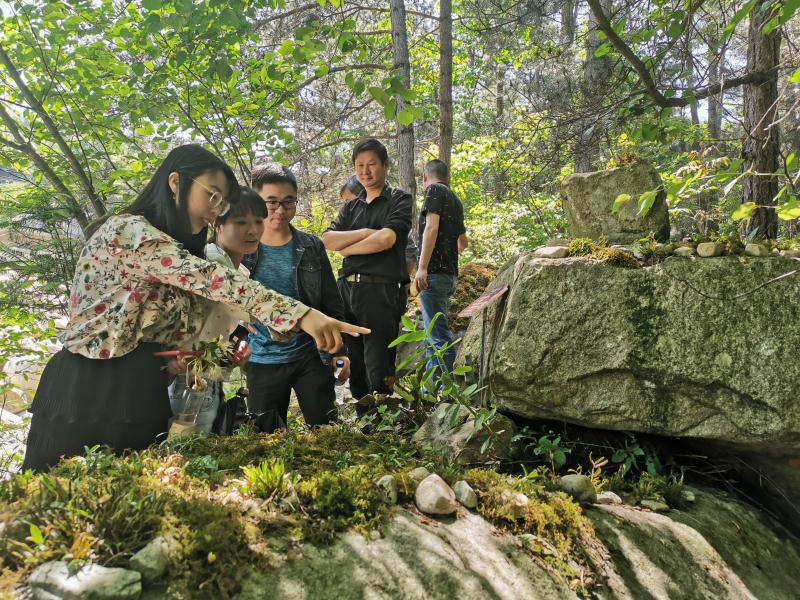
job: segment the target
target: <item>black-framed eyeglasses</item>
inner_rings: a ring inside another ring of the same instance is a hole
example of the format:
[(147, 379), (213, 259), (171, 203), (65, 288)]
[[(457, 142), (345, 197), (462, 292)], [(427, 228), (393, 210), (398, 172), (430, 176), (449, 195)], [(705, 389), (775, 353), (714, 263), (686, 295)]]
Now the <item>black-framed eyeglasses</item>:
[(297, 200), (285, 200), (281, 201), (275, 200), (265, 200), (265, 203), (269, 210), (276, 210), (280, 207), (287, 211), (296, 208)]
[(226, 214), (230, 208), (230, 204), (224, 197), (220, 191), (213, 190), (195, 179), (191, 179), (191, 181), (199, 185), (210, 194), (208, 201), (209, 205), (212, 210), (219, 211), (217, 216), (222, 216)]

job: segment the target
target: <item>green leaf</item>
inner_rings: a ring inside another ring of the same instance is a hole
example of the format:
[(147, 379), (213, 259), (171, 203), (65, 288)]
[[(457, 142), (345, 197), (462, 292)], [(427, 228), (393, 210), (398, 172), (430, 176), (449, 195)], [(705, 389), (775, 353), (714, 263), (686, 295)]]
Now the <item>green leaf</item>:
[(777, 214), (778, 218), (785, 221), (789, 221), (795, 219), (800, 218), (800, 203), (796, 197), (790, 196), (788, 200), (777, 208)]
[(150, 11), (157, 10), (161, 8), (162, 4), (161, 0), (142, 0), (142, 7)]
[(799, 68), (792, 74), (794, 75), (790, 76), (788, 82), (796, 84), (800, 84), (800, 68)]
[(797, 166), (798, 162), (798, 158), (795, 152), (791, 152), (787, 157), (785, 163), (785, 167), (787, 172), (793, 171)]
[(667, 30), (667, 35), (671, 38), (676, 38), (682, 34), (683, 30), (683, 26), (681, 20), (673, 20), (670, 24)]
[(615, 199), (612, 206), (612, 214), (616, 214), (623, 206), (631, 201), (631, 195), (623, 193), (618, 195)]
[(389, 102), (390, 98), (389, 96), (383, 88), (376, 86), (372, 86), (368, 88), (370, 95), (380, 104), (384, 106)]
[(595, 51), (594, 56), (598, 58), (605, 56), (611, 53), (613, 49), (613, 45), (609, 42), (605, 42)]
[(732, 220), (738, 221), (751, 218), (757, 207), (754, 202), (747, 202), (740, 205), (734, 212), (731, 216)]
[(137, 76), (141, 76), (144, 74), (145, 68), (144, 64), (141, 62), (136, 62), (138, 63), (134, 63), (131, 67), (131, 69)]
[(397, 116), (398, 121), (401, 125), (406, 126), (410, 125), (413, 122), (414, 118), (411, 112), (405, 110), (400, 112)]
[(641, 216), (646, 216), (649, 212), (653, 205), (658, 195), (659, 190), (655, 189), (643, 193), (640, 197), (638, 203), (638, 214)]
[(396, 114), (397, 104), (396, 100), (393, 97), (384, 107), (384, 115), (387, 120), (392, 120)]
[(44, 537), (42, 532), (40, 528), (36, 525), (32, 523), (29, 526), (30, 536), (31, 540), (37, 545), (42, 545), (44, 542)]

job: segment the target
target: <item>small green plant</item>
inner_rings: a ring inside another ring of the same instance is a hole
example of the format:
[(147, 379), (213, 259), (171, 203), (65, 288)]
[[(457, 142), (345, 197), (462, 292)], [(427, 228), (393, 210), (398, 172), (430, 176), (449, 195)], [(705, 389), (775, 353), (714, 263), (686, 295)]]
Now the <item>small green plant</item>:
[[(391, 343), (390, 347), (405, 343), (422, 343), (403, 361), (398, 365), (398, 371), (407, 370), (406, 374), (398, 379), (394, 386), (394, 392), (407, 403), (405, 411), (410, 415), (417, 427), (421, 425), (438, 402), (447, 402), (452, 404), (445, 417), (453, 423), (461, 417), (459, 413), (465, 410), (474, 421), (473, 436), (485, 428), (489, 432), (481, 448), (481, 453), (486, 452), (496, 440), (499, 432), (492, 431), (491, 422), (497, 410), (496, 406), (478, 406), (478, 395), (481, 390), (475, 382), (462, 387), (456, 379), (472, 372), (472, 368), (466, 365), (449, 370), (445, 365), (445, 355), (453, 344), (445, 344), (437, 348), (433, 342), (431, 334), (436, 322), (443, 315), (437, 312), (426, 329), (420, 329), (413, 320), (406, 316), (402, 317), (404, 333)], [(425, 348), (433, 348), (433, 352), (427, 356)]]
[(561, 446), (561, 437), (557, 436), (551, 439), (550, 435), (543, 435), (538, 439), (537, 444), (533, 450), (534, 454), (547, 457), (550, 463), (552, 472), (555, 475), (559, 469), (565, 465), (567, 460), (567, 456), (572, 450)]
[(287, 472), (285, 462), (279, 458), (260, 462), (258, 465), (247, 465), (242, 467), (245, 478), (245, 484), (242, 488), (245, 492), (264, 499), (271, 500), (281, 496), (286, 493), (295, 482), (291, 474)]
[(194, 477), (198, 479), (209, 480), (219, 469), (218, 461), (213, 457), (209, 455), (203, 455), (192, 459), (183, 467), (187, 475)]
[(186, 379), (192, 389), (203, 390), (207, 385), (203, 378), (218, 380), (223, 376), (223, 367), (230, 365), (233, 355), (233, 351), (229, 342), (223, 335), (211, 342), (199, 342), (193, 346), (193, 351), (200, 352), (198, 356), (191, 357), (187, 362)]
[(640, 457), (644, 456), (645, 452), (634, 439), (624, 441), (624, 447), (617, 449), (612, 456), (612, 463), (620, 465), (619, 471), (623, 476), (632, 471), (637, 470)]

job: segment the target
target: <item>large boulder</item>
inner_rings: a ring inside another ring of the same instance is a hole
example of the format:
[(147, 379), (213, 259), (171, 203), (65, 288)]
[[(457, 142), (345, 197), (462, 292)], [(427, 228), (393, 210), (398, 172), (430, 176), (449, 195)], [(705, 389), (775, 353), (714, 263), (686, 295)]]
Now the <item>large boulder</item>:
[[(629, 165), (602, 171), (573, 174), (564, 179), (561, 190), (562, 200), (569, 223), (569, 232), (572, 237), (585, 237), (595, 239), (605, 236), (611, 243), (626, 244), (653, 233), (660, 239), (667, 239), (669, 235), (669, 220), (665, 196), (659, 175), (652, 165), (642, 162), (636, 162)], [(642, 193), (657, 191), (655, 200), (645, 216), (638, 216), (637, 203)], [(627, 194), (632, 199), (616, 214), (612, 213), (614, 201), (621, 194)]]
[[(583, 426), (699, 439), (764, 460), (788, 498), (800, 498), (800, 406), (796, 395), (800, 385), (800, 301), (800, 277), (789, 277), (764, 285), (771, 280), (797, 268), (797, 261), (780, 258), (709, 258), (697, 262), (673, 257), (654, 267), (626, 269), (587, 259), (548, 260), (523, 256), (506, 266), (492, 285), (509, 284), (509, 292), (489, 310), (488, 358), (485, 377), (491, 396), (501, 410), (527, 417), (563, 420)], [(480, 357), (481, 321), (474, 318), (460, 348), (459, 363), (467, 356)]]
[[(585, 549), (595, 573), (579, 572), (579, 565), (547, 560), (540, 550), (530, 550), (519, 537), (494, 526), (476, 513), (463, 512), (458, 519), (432, 520), (402, 509), (378, 538), (371, 540), (353, 532), (342, 535), (333, 545), (322, 548), (306, 545), (300, 549), (300, 556), (283, 564), (277, 572), (252, 571), (243, 581), (239, 600), (270, 598), (277, 600), (313, 599), (326, 600), (386, 599), (431, 600), (458, 598), (462, 600), (493, 598), (498, 600), (579, 599), (575, 586), (585, 576), (596, 581), (593, 598), (626, 600), (682, 598), (758, 598), (766, 600), (796, 598), (797, 573), (800, 568), (800, 542), (756, 510), (728, 497), (695, 489), (697, 501), (686, 510), (674, 510), (664, 516), (628, 506), (607, 506), (588, 508), (585, 513), (596, 529), (596, 535), (588, 534), (589, 543)], [(575, 567), (573, 575), (552, 566)]]

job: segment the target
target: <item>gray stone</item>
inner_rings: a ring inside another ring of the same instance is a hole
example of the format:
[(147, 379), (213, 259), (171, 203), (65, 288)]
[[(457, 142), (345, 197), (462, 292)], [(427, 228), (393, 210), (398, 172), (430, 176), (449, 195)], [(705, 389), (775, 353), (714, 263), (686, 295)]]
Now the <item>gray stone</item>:
[[(554, 549), (553, 540), (529, 533), (514, 536), (504, 527), (496, 527), (475, 513), (464, 511), (455, 519), (434, 521), (401, 508), (375, 541), (354, 532), (343, 533), (333, 544), (319, 547), (304, 543), (301, 556), (272, 571), (252, 568), (243, 580), (239, 600), (299, 600), (304, 599), (373, 600), (457, 598), (461, 600), (578, 599), (578, 595), (569, 588), (568, 580), (541, 563), (541, 558), (552, 554), (575, 568), (575, 561)], [(590, 590), (599, 598), (625, 600), (683, 598), (789, 599), (797, 597), (797, 574), (800, 570), (800, 542), (757, 510), (722, 494), (694, 490), (699, 501), (685, 510), (659, 514), (623, 505), (596, 505), (583, 511), (597, 535), (585, 549), (593, 572), (583, 573), (600, 584)], [(420, 561), (421, 549), (425, 552), (424, 565)]]
[(546, 566), (537, 563), (527, 550), (521, 548), (516, 537), (495, 527), (477, 514), (465, 512), (457, 518), (431, 523), (429, 518), (400, 509), (397, 516), (385, 527), (381, 539), (370, 540), (354, 532), (344, 534), (332, 545), (320, 548), (305, 544), (302, 559), (282, 564), (278, 570), (253, 570), (244, 578), (238, 600), (399, 600), (457, 599), (462, 600), (520, 600), (578, 600), (565, 583), (549, 574)]
[(597, 496), (595, 488), (591, 480), (588, 476), (577, 474), (568, 474), (560, 478), (559, 483), (561, 490), (568, 494), (578, 501), (584, 503), (593, 503), (597, 500)]
[(701, 257), (714, 257), (722, 255), (725, 249), (724, 245), (718, 242), (704, 242), (697, 245), (697, 254)]
[(781, 256), (785, 257), (786, 258), (800, 258), (800, 250), (792, 249), (781, 250)]
[(477, 507), (477, 495), (468, 483), (464, 479), (456, 482), (453, 488), (456, 498), (462, 505), (468, 508), (473, 509)]
[(773, 256), (782, 256), (782, 252), (784, 252), (777, 248), (773, 248), (771, 252)]
[(431, 474), (424, 480), (420, 483), (415, 492), (415, 503), (420, 511), (427, 514), (438, 515), (448, 515), (456, 512), (457, 508), (456, 498), (453, 491), (442, 478), (435, 474)]
[[(498, 413), (477, 431), (475, 427), (475, 421), (466, 407), (441, 402), (435, 410), (414, 435), (413, 440), (420, 448), (430, 447), (460, 464), (486, 463), (504, 459), (510, 455), (512, 447), (512, 439), (516, 432), (516, 425), (507, 417)], [(496, 435), (484, 453), (480, 449), (493, 431)]]
[[(739, 260), (723, 257), (691, 261), (670, 257), (658, 264), (636, 270), (578, 258), (550, 263), (524, 255), (507, 264), (491, 285), (509, 284), (509, 292), (486, 312), (492, 333), (486, 352), (485, 382), (499, 410), (526, 418), (564, 421), (586, 427), (636, 432), (702, 441), (705, 451), (740, 455), (746, 465), (755, 466), (766, 476), (751, 482), (771, 490), (758, 500), (788, 517), (797, 511), (779, 499), (800, 498), (800, 469), (796, 467), (800, 424), (796, 393), (800, 386), (800, 361), (796, 360), (800, 341), (800, 303), (786, 301), (800, 296), (800, 277), (789, 277), (732, 301), (721, 301), (796, 269), (796, 261), (783, 258)], [(481, 356), (481, 318), (472, 320), (461, 344), (456, 364), (463, 364), (466, 356)], [(745, 477), (754, 469), (744, 468), (736, 476)]]
[(424, 467), (416, 467), (409, 472), (407, 476), (410, 486), (415, 490), (418, 485), (422, 481), (430, 475), (430, 471)]
[[(612, 243), (631, 243), (653, 232), (659, 240), (667, 239), (670, 231), (666, 200), (658, 173), (653, 166), (642, 162), (603, 171), (570, 175), (564, 181), (561, 188), (561, 196), (569, 224), (570, 237), (585, 237), (597, 239), (604, 235)], [(659, 190), (652, 207), (644, 218), (637, 215), (636, 204), (642, 193)], [(617, 214), (611, 214), (615, 199), (621, 194), (631, 195), (631, 201)]]
[[(40, 592), (65, 600), (138, 600), (142, 590), (140, 572), (117, 568), (107, 568), (93, 563), (81, 568), (73, 574), (65, 561), (54, 561), (40, 565), (33, 571), (28, 579), (28, 584), (35, 595)], [(38, 597), (48, 597), (42, 594)]]
[(137, 571), (142, 574), (142, 579), (145, 584), (150, 584), (156, 581), (164, 575), (169, 567), (171, 550), (171, 543), (164, 536), (159, 536), (151, 541), (143, 548), (131, 557), (129, 565), (132, 570)]
[(639, 502), (640, 506), (648, 509), (654, 512), (661, 513), (670, 511), (670, 507), (666, 503), (659, 500), (649, 499), (644, 499)]
[(771, 254), (765, 245), (757, 243), (750, 243), (746, 244), (745, 249), (745, 254), (749, 256), (760, 257), (765, 257)]
[(594, 504), (609, 505), (619, 505), (623, 504), (623, 502), (619, 495), (611, 491), (605, 491), (598, 493)]
[(692, 503), (696, 502), (696, 498), (694, 492), (690, 490), (682, 490), (681, 493), (681, 497), (685, 502)]
[(560, 246), (545, 246), (535, 250), (534, 255), (539, 258), (548, 258), (557, 259), (569, 257), (569, 253), (566, 247)]
[(514, 492), (510, 490), (503, 490), (501, 493), (501, 499), (505, 516), (515, 520), (520, 520), (525, 518), (530, 500), (524, 493), (518, 492)]
[(800, 560), (800, 549), (794, 536), (778, 539), (774, 525), (762, 513), (725, 495), (696, 491), (699, 501), (683, 510), (663, 514), (644, 511), (628, 506), (596, 506), (586, 512), (614, 563), (606, 573), (608, 592), (603, 598), (623, 598), (632, 600), (642, 598), (734, 598), (741, 599), (798, 597), (795, 561)]
[(378, 479), (376, 483), (384, 492), (386, 501), (391, 504), (396, 504), (398, 500), (398, 485), (394, 476), (387, 474)]
[(679, 257), (690, 257), (695, 254), (695, 250), (690, 246), (679, 246), (673, 249), (673, 254)]

